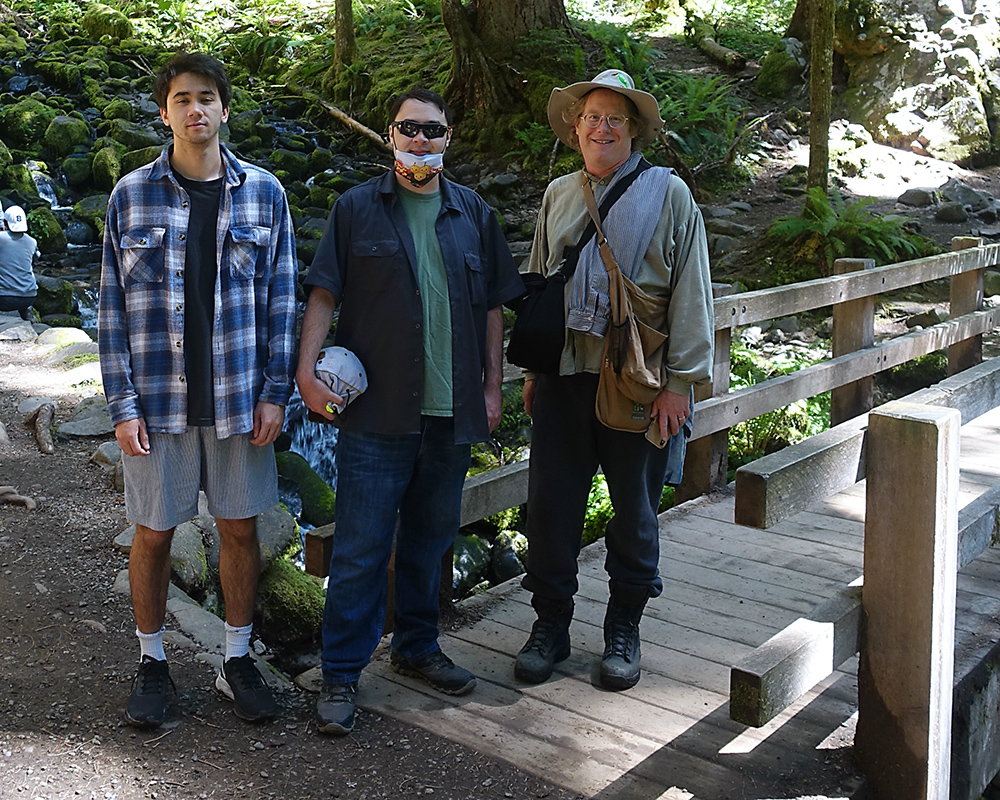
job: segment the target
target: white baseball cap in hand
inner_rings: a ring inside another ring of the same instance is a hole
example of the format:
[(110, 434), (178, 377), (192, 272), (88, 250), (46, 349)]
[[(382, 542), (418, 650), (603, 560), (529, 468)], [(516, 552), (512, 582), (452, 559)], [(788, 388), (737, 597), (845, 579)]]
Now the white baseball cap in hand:
[(342, 413), (347, 406), (367, 389), (368, 383), (365, 369), (357, 357), (344, 347), (335, 346), (322, 349), (315, 367), (315, 375), (336, 394), (343, 398), (343, 405), (327, 404), (327, 411), (331, 413)]

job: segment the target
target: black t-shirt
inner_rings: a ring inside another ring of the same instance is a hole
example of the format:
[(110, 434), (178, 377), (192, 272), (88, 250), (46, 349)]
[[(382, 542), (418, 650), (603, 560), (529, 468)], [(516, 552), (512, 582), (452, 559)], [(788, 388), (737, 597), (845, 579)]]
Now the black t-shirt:
[(217, 274), (217, 254), (216, 239), (222, 178), (208, 181), (192, 181), (174, 171), (174, 175), (180, 185), (187, 191), (191, 203), (185, 255), (185, 305), (184, 334), (185, 371), (188, 399), (188, 426), (214, 426), (214, 407), (212, 357), (212, 335), (214, 315), (214, 293)]

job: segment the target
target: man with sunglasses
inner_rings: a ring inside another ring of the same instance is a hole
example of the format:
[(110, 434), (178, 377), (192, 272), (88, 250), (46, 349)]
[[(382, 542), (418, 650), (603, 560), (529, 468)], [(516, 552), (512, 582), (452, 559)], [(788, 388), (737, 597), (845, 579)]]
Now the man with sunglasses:
[[(462, 490), (469, 463), (471, 443), (486, 440), (501, 418), (502, 303), (523, 293), (523, 286), (492, 209), (473, 191), (444, 179), (442, 158), (452, 135), (450, 110), (436, 93), (416, 87), (394, 99), (387, 138), (394, 152), (393, 170), (346, 192), (336, 201), (305, 283), (311, 288), (301, 332), (298, 387), (307, 408), (338, 425), (336, 521), (324, 618), (322, 667), (325, 689), (317, 705), (320, 732), (341, 735), (353, 730), (358, 681), (383, 633), (387, 603), (387, 569), (395, 540), (395, 578), (391, 666), (396, 672), (421, 679), (441, 693), (460, 696), (474, 689), (476, 678), (441, 652), (438, 642), (438, 595), (443, 557), (453, 542), (459, 525)], [(367, 372), (368, 389), (340, 413), (341, 399), (316, 377), (314, 367), (338, 307), (336, 343), (355, 353)]]

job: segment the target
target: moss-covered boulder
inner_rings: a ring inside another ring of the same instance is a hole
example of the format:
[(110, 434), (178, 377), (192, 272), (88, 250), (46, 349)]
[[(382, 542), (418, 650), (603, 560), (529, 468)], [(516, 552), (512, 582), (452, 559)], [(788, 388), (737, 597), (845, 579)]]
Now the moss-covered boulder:
[(87, 99), (96, 110), (101, 111), (109, 104), (110, 100), (104, 93), (104, 82), (88, 76), (82, 78), (84, 94)]
[(14, 104), (0, 107), (0, 138), (14, 147), (35, 151), (42, 140), (45, 131), (57, 115), (57, 111), (33, 97), (27, 97)]
[(334, 491), (312, 468), (300, 454), (290, 451), (275, 453), (279, 477), (296, 485), (302, 504), (301, 521), (317, 527), (328, 524), (334, 521), (336, 496)]
[(13, 163), (13, 158), (9, 150), (2, 140), (0, 140), (0, 172), (2, 172)]
[(125, 175), (132, 171), (152, 162), (157, 159), (162, 151), (162, 146), (153, 146), (129, 152), (122, 156), (121, 161), (122, 175)]
[(134, 123), (124, 119), (112, 119), (109, 128), (109, 136), (114, 140), (122, 144), (129, 150), (138, 150), (148, 147), (162, 145), (164, 140), (150, 127)]
[(3, 23), (0, 27), (0, 58), (20, 58), (27, 54), (27, 43), (18, 33), (16, 28), (12, 25)]
[(33, 305), (41, 316), (53, 315), (73, 315), (75, 301), (73, 285), (68, 281), (41, 275), (36, 275), (38, 287), (36, 300)]
[(256, 135), (256, 127), (258, 123), (262, 121), (262, 112), (258, 109), (252, 109), (230, 116), (228, 123), (230, 134), (232, 141), (237, 143), (242, 142), (252, 136)]
[(81, 71), (78, 65), (59, 59), (61, 60), (41, 60), (36, 63), (36, 69), (54, 86), (67, 90), (76, 90), (81, 80)]
[(104, 147), (95, 155), (92, 167), (94, 183), (101, 191), (111, 192), (122, 174), (122, 167), (120, 159), (114, 148), (110, 147)]
[(19, 163), (10, 165), (4, 170), (3, 177), (4, 182), (8, 187), (29, 200), (36, 201), (40, 201), (34, 180), (28, 167), (24, 164)]
[(128, 121), (132, 121), (134, 117), (134, 110), (132, 104), (123, 98), (115, 98), (108, 103), (101, 112), (102, 117), (109, 120), (120, 119)]
[(266, 641), (287, 644), (311, 641), (319, 635), (321, 629), (325, 596), (322, 583), (318, 578), (308, 575), (284, 558), (278, 558), (260, 576), (257, 595), (260, 634)]
[(276, 168), (285, 172), (291, 180), (302, 180), (309, 176), (309, 160), (308, 156), (302, 153), (282, 148), (274, 151), (272, 154), (271, 159)]
[(487, 571), (490, 565), (490, 544), (477, 536), (459, 534), (456, 538), (453, 548), (453, 589), (456, 599), (468, 594), (476, 587), (487, 579)]
[(755, 84), (757, 91), (766, 96), (777, 98), (786, 97), (791, 90), (802, 84), (802, 76), (807, 64), (805, 47), (801, 41), (793, 38), (787, 38), (779, 41), (763, 60)]
[(79, 188), (90, 182), (92, 178), (92, 167), (93, 157), (88, 154), (73, 154), (64, 159), (61, 163), (61, 168), (68, 187)]
[(50, 151), (60, 157), (64, 157), (73, 151), (76, 146), (85, 143), (90, 135), (89, 125), (83, 120), (67, 116), (59, 115), (54, 118), (45, 131), (44, 140), (47, 147)]
[(65, 252), (67, 244), (66, 236), (56, 216), (48, 206), (40, 206), (27, 212), (28, 227), (31, 234), (38, 242), (39, 251), (43, 254), (53, 254)]
[(81, 21), (81, 25), (93, 40), (99, 41), (107, 37), (112, 42), (116, 44), (133, 35), (134, 31), (131, 21), (121, 12), (102, 3), (92, 3), (88, 8)]
[(106, 218), (109, 199), (109, 194), (95, 194), (84, 198), (74, 205), (73, 210), (74, 215), (79, 219), (92, 225), (102, 238), (103, 237), (105, 218)]

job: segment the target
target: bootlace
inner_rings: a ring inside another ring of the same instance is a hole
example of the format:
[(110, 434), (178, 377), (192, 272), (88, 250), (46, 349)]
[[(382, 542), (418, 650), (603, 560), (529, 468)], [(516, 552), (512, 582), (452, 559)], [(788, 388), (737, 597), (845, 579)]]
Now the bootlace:
[(257, 688), (264, 683), (263, 678), (253, 664), (252, 659), (248, 656), (230, 659), (226, 664), (225, 676), (228, 682), (234, 679), (239, 682), (240, 688), (244, 690), (252, 690)]
[(613, 621), (611, 629), (610, 655), (622, 657), (625, 661), (630, 662), (633, 656), (633, 646), (635, 639), (635, 631), (638, 626), (626, 620), (620, 619)]
[(529, 635), (528, 641), (525, 646), (525, 650), (537, 650), (540, 652), (544, 651), (547, 644), (551, 644), (552, 640), (551, 634), (557, 627), (561, 623), (555, 618), (539, 618), (535, 622)]
[(139, 684), (139, 695), (154, 695), (165, 694), (168, 682), (176, 694), (176, 687), (167, 669), (166, 665), (152, 659), (141, 664), (134, 681)]

